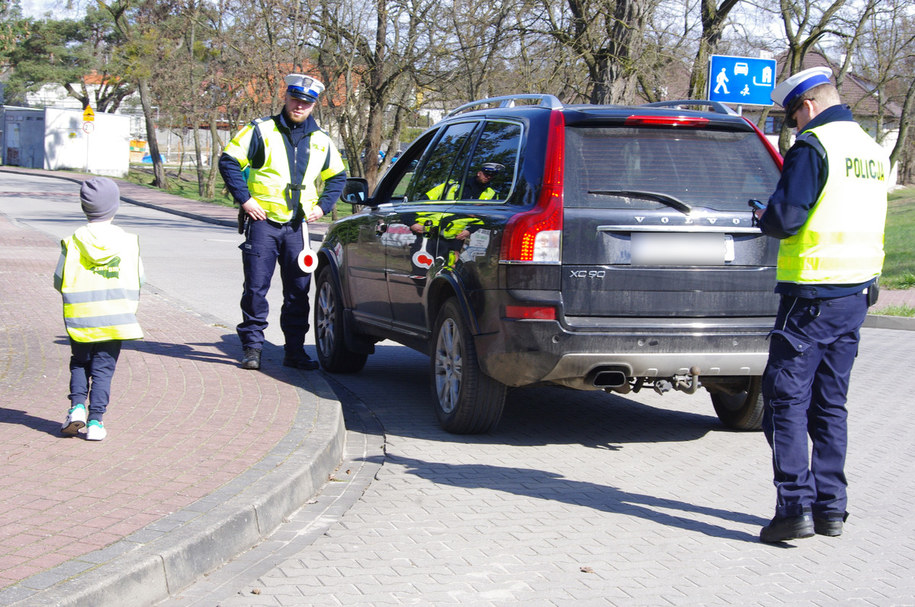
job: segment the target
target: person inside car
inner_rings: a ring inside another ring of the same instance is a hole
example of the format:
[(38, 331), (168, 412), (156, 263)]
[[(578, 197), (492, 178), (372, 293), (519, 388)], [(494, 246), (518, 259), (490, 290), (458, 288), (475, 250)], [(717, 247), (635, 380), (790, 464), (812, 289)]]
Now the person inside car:
[[(498, 192), (489, 185), (495, 175), (505, 169), (504, 165), (493, 162), (488, 162), (481, 165), (475, 174), (468, 176), (464, 181), (460, 195), (463, 200), (490, 200), (498, 198)], [(455, 200), (459, 192), (459, 184), (446, 182), (438, 185), (429, 190), (425, 195), (431, 200)]]

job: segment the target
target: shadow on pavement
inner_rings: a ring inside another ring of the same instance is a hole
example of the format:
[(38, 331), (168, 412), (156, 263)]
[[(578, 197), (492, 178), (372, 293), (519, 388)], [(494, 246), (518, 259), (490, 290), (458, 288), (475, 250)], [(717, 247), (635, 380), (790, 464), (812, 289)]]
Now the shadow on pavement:
[[(492, 433), (479, 435), (451, 435), (440, 428), (433, 409), (429, 375), (429, 358), (401, 346), (377, 346), (363, 371), (348, 377), (347, 383), (383, 423), (387, 434), (438, 441), (472, 444), (501, 444), (517, 446), (533, 446), (549, 444), (580, 444), (590, 448), (615, 450), (629, 443), (680, 442), (699, 440), (710, 432), (723, 430), (706, 395), (702, 393), (686, 398), (698, 399), (708, 406), (708, 415), (677, 409), (677, 399), (665, 396), (658, 407), (639, 402), (640, 395), (655, 394), (649, 390), (625, 396), (594, 391), (583, 391), (551, 386), (526, 387), (509, 390), (501, 422)], [(375, 395), (393, 395), (386, 398)]]
[(0, 408), (0, 424), (18, 425), (48, 434), (60, 438), (70, 438), (61, 435), (61, 423), (66, 415), (66, 411), (62, 414), (62, 418), (58, 420), (52, 420), (32, 415), (22, 410), (14, 409)]
[(747, 525), (765, 525), (768, 521), (760, 517), (717, 508), (705, 507), (686, 502), (624, 491), (614, 487), (564, 478), (556, 473), (522, 468), (515, 468), (484, 464), (451, 464), (439, 462), (430, 462), (387, 454), (387, 460), (392, 464), (405, 466), (407, 472), (437, 484), (473, 489), (487, 489), (592, 508), (600, 511), (635, 516), (664, 525), (702, 533), (709, 536), (758, 543), (758, 538), (754, 535), (683, 516), (688, 514), (705, 516)]

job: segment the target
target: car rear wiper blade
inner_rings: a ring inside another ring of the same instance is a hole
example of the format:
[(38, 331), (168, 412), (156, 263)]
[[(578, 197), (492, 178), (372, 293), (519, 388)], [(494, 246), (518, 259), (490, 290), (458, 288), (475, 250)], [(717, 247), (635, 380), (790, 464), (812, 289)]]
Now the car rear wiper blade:
[(655, 200), (688, 214), (693, 210), (691, 206), (684, 202), (674, 197), (664, 194), (655, 192), (635, 190), (589, 190), (588, 193), (600, 195), (630, 197), (651, 200)]

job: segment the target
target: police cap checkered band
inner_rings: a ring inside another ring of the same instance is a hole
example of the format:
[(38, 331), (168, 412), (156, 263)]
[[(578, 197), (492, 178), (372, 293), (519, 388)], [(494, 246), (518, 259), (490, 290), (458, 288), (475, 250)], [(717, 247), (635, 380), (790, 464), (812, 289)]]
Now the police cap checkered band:
[(481, 166), (481, 170), (488, 173), (497, 173), (504, 169), (504, 165), (497, 163), (485, 163)]

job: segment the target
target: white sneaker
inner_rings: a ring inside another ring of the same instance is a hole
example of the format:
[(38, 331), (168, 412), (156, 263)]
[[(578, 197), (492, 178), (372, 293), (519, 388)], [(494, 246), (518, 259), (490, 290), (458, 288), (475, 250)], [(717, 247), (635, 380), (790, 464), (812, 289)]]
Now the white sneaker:
[(107, 432), (102, 422), (97, 420), (90, 420), (87, 427), (86, 439), (93, 441), (100, 441), (106, 438)]
[(61, 431), (64, 435), (75, 436), (81, 428), (86, 427), (87, 411), (83, 404), (77, 404), (70, 408), (67, 418), (62, 424)]

